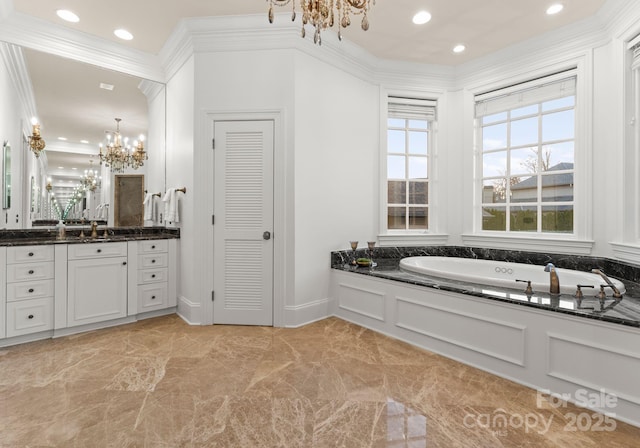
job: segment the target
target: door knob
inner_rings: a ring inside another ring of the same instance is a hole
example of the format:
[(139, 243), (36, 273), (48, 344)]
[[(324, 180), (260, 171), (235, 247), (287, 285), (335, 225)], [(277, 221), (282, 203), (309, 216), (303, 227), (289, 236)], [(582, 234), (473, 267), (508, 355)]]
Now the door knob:
[(266, 240), (270, 240), (271, 236), (271, 233), (269, 231), (265, 231), (263, 234), (263, 239)]

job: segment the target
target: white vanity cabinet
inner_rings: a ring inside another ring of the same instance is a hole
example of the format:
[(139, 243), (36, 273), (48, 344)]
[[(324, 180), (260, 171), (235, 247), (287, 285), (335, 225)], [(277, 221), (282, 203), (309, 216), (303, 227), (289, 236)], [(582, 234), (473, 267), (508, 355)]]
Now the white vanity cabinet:
[(46, 245), (7, 247), (6, 257), (6, 337), (20, 336), (53, 329), (54, 318), (54, 251), (52, 246)]
[(130, 296), (129, 314), (140, 314), (175, 307), (177, 303), (176, 280), (177, 240), (166, 239), (162, 240), (144, 240), (130, 243), (129, 250), (129, 257), (131, 264), (129, 269), (130, 281), (129, 298)]
[(179, 245), (176, 238), (143, 240), (134, 238), (127, 241), (106, 241), (57, 243), (25, 246), (0, 246), (0, 347), (51, 337), (58, 337), (109, 326), (133, 322), (139, 319), (175, 312), (177, 301), (177, 265)]
[(167, 301), (168, 263), (168, 240), (138, 241), (137, 297), (137, 312), (141, 313), (166, 308), (168, 305)]
[(127, 274), (127, 242), (109, 242), (107, 243), (94, 243), (69, 245), (68, 252), (67, 313), (67, 327), (71, 327), (125, 317), (127, 316)]

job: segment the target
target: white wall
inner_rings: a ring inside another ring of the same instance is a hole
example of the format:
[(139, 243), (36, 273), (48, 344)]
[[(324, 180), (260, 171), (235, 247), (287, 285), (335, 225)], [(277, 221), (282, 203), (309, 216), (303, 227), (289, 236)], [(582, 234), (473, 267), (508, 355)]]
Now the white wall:
[[(189, 195), (184, 199), (196, 201), (198, 205), (194, 215), (200, 244), (195, 252), (189, 255), (196, 259), (200, 270), (199, 285), (202, 300), (196, 297), (192, 299), (203, 305), (204, 322), (210, 322), (213, 315), (212, 305), (208, 293), (213, 290), (213, 228), (211, 221), (214, 200), (213, 177), (213, 152), (211, 148), (211, 140), (213, 136), (213, 124), (216, 119), (241, 119), (248, 116), (276, 114), (281, 118), (276, 124), (276, 143), (275, 154), (276, 172), (283, 173), (275, 180), (277, 189), (282, 184), (281, 195), (292, 195), (292, 188), (283, 184), (293, 180), (293, 154), (292, 149), (294, 112), (293, 103), (294, 88), (292, 51), (286, 50), (266, 50), (264, 51), (206, 52), (196, 53), (196, 66), (195, 131), (197, 136), (195, 174), (197, 181), (193, 196)], [(285, 303), (293, 297), (284, 290), (293, 291), (293, 252), (295, 229), (292, 212), (288, 200), (280, 197), (276, 199), (274, 223), (275, 266), (284, 271), (279, 274), (281, 281), (288, 284), (282, 286), (282, 299)]]
[[(186, 187), (189, 194), (193, 192), (194, 152), (194, 128), (193, 124), (194, 116), (194, 59), (190, 58), (172, 78), (166, 85), (167, 122), (166, 159), (166, 188), (179, 188)], [(198, 276), (203, 274), (198, 270), (194, 257), (194, 252), (199, 250), (199, 236), (194, 231), (193, 210), (194, 206), (193, 195), (180, 195), (179, 202), (180, 223), (170, 224), (181, 229), (181, 247), (178, 264), (180, 273), (178, 277), (178, 311), (188, 322), (199, 323), (201, 318), (199, 308), (197, 281)]]
[[(315, 314), (304, 310), (315, 305), (319, 311), (328, 296), (330, 250), (346, 249), (350, 240), (359, 240), (361, 247), (378, 238), (380, 217), (380, 138), (384, 138), (384, 93), (404, 90), (439, 99), (437, 142), (434, 162), (432, 223), (435, 232), (444, 234), (448, 244), (499, 247), (510, 249), (586, 253), (598, 256), (612, 256), (610, 241), (619, 238), (621, 230), (615, 219), (625, 185), (617, 174), (623, 163), (618, 110), (614, 86), (623, 68), (615, 67), (615, 49), (600, 22), (595, 20), (562, 29), (454, 69), (424, 66), (413, 69), (386, 61), (369, 72), (339, 57), (329, 48), (290, 44), (284, 39), (272, 48), (264, 42), (247, 37), (236, 49), (230, 41), (212, 41), (195, 50), (195, 66), (187, 77), (184, 66), (168, 85), (170, 90), (180, 78), (186, 95), (191, 74), (194, 78), (192, 111), (173, 110), (168, 113), (168, 127), (181, 127), (187, 133), (187, 116), (194, 119), (191, 136), (183, 135), (192, 153), (178, 156), (175, 137), (168, 138), (168, 186), (192, 185), (186, 177), (193, 174), (196, 191), (183, 197), (185, 221), (182, 226), (183, 269), (181, 294), (197, 309), (205, 322), (211, 311), (207, 292), (213, 287), (210, 273), (202, 272), (202, 266), (212, 266), (212, 230), (208, 220), (212, 209), (212, 156), (209, 150), (212, 116), (248, 112), (277, 111), (283, 114), (284, 182), (288, 182), (281, 210), (275, 211), (284, 215), (286, 247), (283, 260), (275, 260), (285, 265), (285, 325), (294, 325)], [(587, 223), (577, 241), (561, 238), (542, 244), (541, 239), (469, 238), (474, 232), (474, 150), (473, 95), (482, 89), (497, 88), (578, 63), (583, 89), (579, 100), (585, 126), (578, 157), (584, 161), (581, 222)], [(179, 102), (175, 91), (173, 101), (168, 101), (169, 110), (176, 104), (188, 109), (188, 101)], [(197, 268), (201, 271), (198, 280), (191, 271)]]
[(296, 231), (295, 246), (295, 305), (297, 306), (328, 298), (330, 251), (349, 248), (349, 241), (358, 240), (360, 247), (366, 247), (368, 241), (376, 241), (378, 217), (379, 116), (379, 86), (364, 81), (303, 53), (297, 53), (295, 59), (295, 218)]

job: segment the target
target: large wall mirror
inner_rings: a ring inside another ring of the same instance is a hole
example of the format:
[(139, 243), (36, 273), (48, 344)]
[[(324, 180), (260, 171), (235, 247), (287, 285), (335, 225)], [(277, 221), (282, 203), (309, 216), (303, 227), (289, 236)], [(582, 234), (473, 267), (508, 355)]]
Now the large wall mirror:
[[(22, 53), (33, 93), (37, 117), (46, 146), (45, 151), (37, 159), (27, 150), (25, 157), (31, 157), (36, 163), (23, 162), (24, 181), (19, 185), (14, 182), (14, 188), (21, 188), (25, 215), (23, 227), (38, 225), (52, 225), (60, 218), (71, 224), (95, 220), (114, 225), (114, 200), (113, 181), (115, 174), (140, 174), (153, 184), (144, 188), (165, 191), (165, 112), (164, 86), (158, 83), (43, 52), (22, 48)], [(144, 148), (149, 158), (142, 167), (116, 172), (101, 162), (99, 144), (105, 146), (118, 126), (124, 145), (131, 145), (141, 135), (145, 136)]]

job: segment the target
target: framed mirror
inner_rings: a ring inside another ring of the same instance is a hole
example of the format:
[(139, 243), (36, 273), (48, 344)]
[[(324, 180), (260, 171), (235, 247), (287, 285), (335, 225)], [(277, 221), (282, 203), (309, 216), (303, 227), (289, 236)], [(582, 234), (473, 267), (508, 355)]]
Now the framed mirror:
[(9, 142), (5, 141), (3, 144), (3, 175), (2, 179), (3, 185), (3, 209), (9, 209), (11, 206), (11, 148)]

